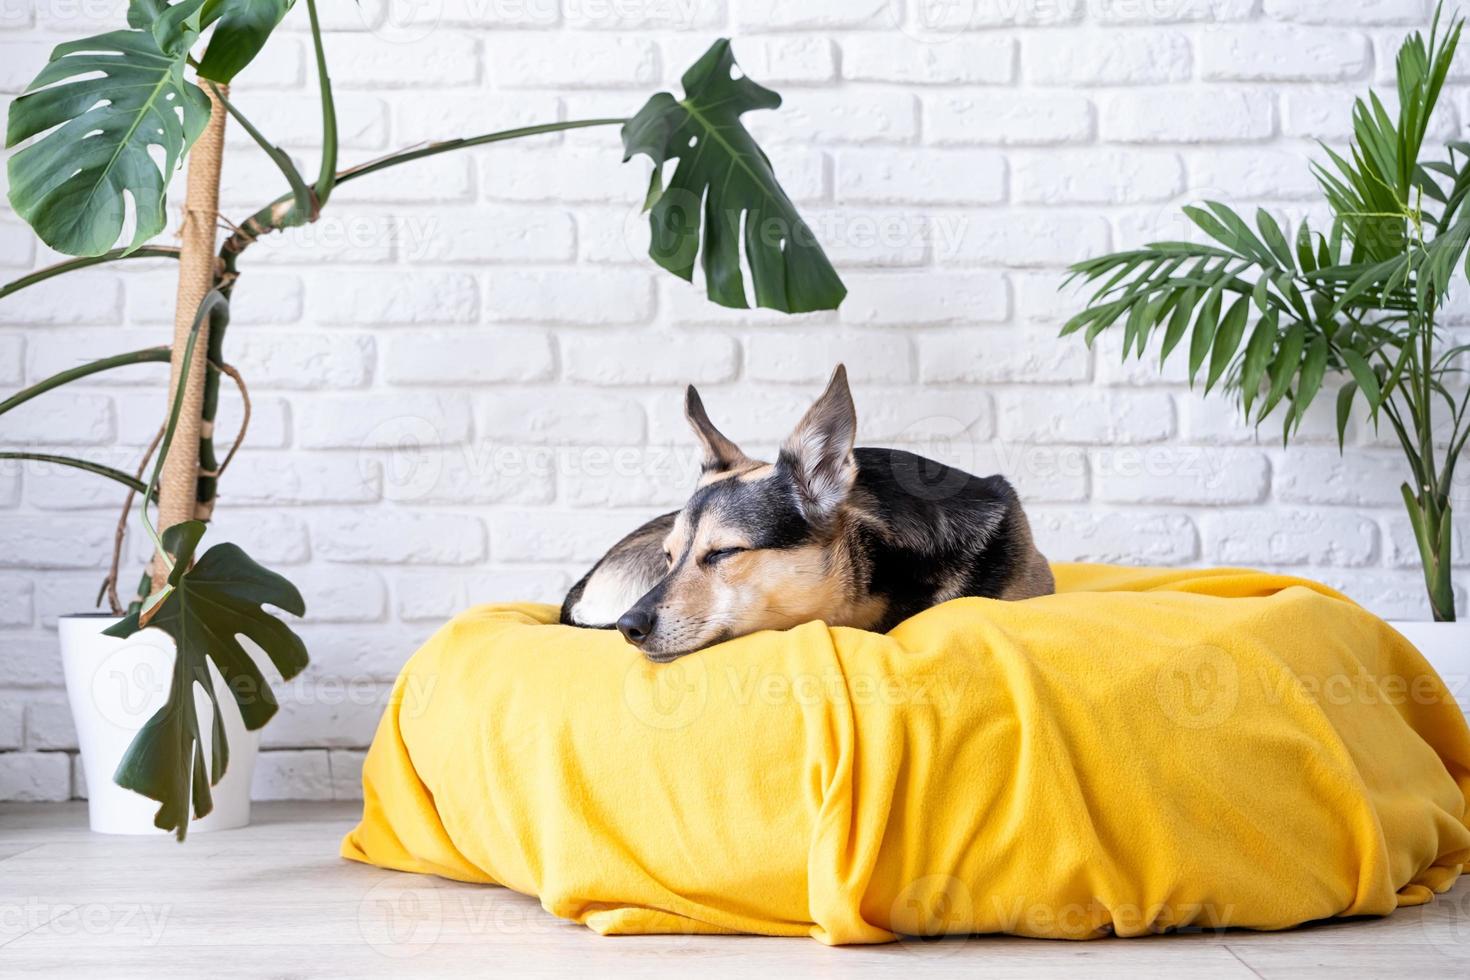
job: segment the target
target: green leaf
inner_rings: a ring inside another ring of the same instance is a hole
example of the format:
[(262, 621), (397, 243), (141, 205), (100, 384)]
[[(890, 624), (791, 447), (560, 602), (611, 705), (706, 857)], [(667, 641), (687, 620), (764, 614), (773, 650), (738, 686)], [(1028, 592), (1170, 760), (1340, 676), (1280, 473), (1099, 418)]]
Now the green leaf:
[[(1356, 272), (1355, 276), (1327, 313), (1325, 319), (1332, 319), (1360, 297), (1375, 289), (1384, 294), (1391, 292), (1400, 273), (1406, 275), (1411, 259), (1410, 255), (1404, 254), (1376, 263), (1343, 267), (1328, 267), (1320, 269), (1314, 275), (1325, 278), (1334, 277), (1341, 273)], [(1384, 301), (1381, 295), (1378, 301), (1381, 305)]]
[(749, 110), (777, 108), (781, 97), (744, 76), (732, 77), (736, 67), (728, 40), (720, 39), (682, 77), (685, 98), (678, 100), (668, 93), (655, 94), (622, 129), (626, 160), (639, 153), (649, 156), (658, 172), (671, 157), (679, 160), (674, 172), (649, 212), (653, 238), (649, 252), (655, 263), (691, 282), (696, 258), (701, 258), (709, 298), (722, 306), (747, 308), (741, 265), (742, 249), (749, 266), (757, 305), (790, 313), (837, 308), (847, 292), (814, 236), (776, 179), (770, 161), (745, 128), (740, 117)]
[(1251, 405), (1258, 394), (1277, 339), (1279, 318), (1276, 310), (1269, 310), (1258, 322), (1248, 342), (1241, 372), (1240, 382), (1245, 414), (1249, 418)]
[(1317, 267), (1316, 256), (1313, 251), (1310, 229), (1308, 223), (1304, 220), (1298, 230), (1296, 242), (1297, 259), (1303, 272), (1310, 273)]
[(1235, 253), (1240, 253), (1242, 249), (1241, 244), (1235, 235), (1211, 213), (1201, 208), (1194, 206), (1185, 206), (1180, 209), (1188, 217), (1209, 236), (1215, 239)]
[(1174, 309), (1167, 327), (1161, 347), (1161, 364), (1165, 361), (1179, 343), (1188, 327), (1199, 293), (1197, 288), (1191, 287), (1186, 290)]
[(1219, 290), (1212, 289), (1203, 302), (1193, 327), (1188, 365), (1190, 383), (1193, 383), (1211, 348), (1215, 334), (1220, 312), (1221, 300)]
[[(1066, 336), (1076, 332), (1091, 323), (1112, 313), (1115, 317), (1114, 309), (1121, 311), (1123, 304), (1111, 303), (1103, 306), (1088, 307), (1072, 317), (1063, 325), (1059, 335)], [(1089, 337), (1088, 344), (1092, 343)]]
[(1273, 217), (1265, 209), (1258, 209), (1256, 216), (1257, 225), (1261, 232), (1264, 241), (1273, 256), (1287, 269), (1292, 269), (1295, 265), (1293, 254), (1279, 225)]
[(1359, 387), (1355, 381), (1348, 381), (1339, 392), (1336, 404), (1336, 427), (1340, 452), (1344, 449), (1346, 429), (1354, 399)]
[(1166, 313), (1165, 307), (1172, 302), (1177, 302), (1177, 294), (1161, 293), (1158, 297), (1146, 303), (1141, 299), (1136, 302), (1125, 325), (1122, 359), (1126, 360), (1131, 347), (1135, 346), (1138, 356), (1142, 356), (1151, 329)]
[(1294, 427), (1298, 427), (1309, 405), (1321, 387), (1325, 374), (1329, 351), (1326, 339), (1318, 335), (1311, 342), (1301, 368), (1297, 389), (1292, 399), (1292, 410), (1291, 421)]
[[(164, 229), (166, 185), (186, 152), (207, 124), (210, 111), (208, 97), (182, 75), (188, 48), (197, 35), (198, 0), (186, 0), (159, 13), (150, 30), (120, 30), (56, 46), (46, 66), (9, 109), (7, 148), (44, 133), (40, 139), (9, 157), (9, 199), (14, 209), (49, 247), (70, 255), (97, 256), (114, 247), (123, 231), (127, 197), (132, 197), (136, 226), (124, 254), (140, 246)], [(162, 170), (150, 154), (155, 147), (162, 151)], [(134, 0), (134, 10), (142, 11), (141, 0)]]
[[(163, 545), (176, 559), (168, 580), (171, 590), (145, 626), (161, 629), (175, 640), (177, 653), (167, 702), (142, 728), (119, 764), (114, 781), (160, 803), (154, 825), (184, 837), (191, 807), (196, 817), (206, 815), (212, 805), (207, 788), (224, 776), (227, 752), (218, 718), (221, 711), (207, 665), (213, 664), (232, 693), (246, 729), (259, 730), (278, 709), (268, 683), (238, 638), (243, 635), (262, 648), (284, 680), (295, 676), (308, 664), (304, 644), (287, 625), (260, 607), (268, 603), (300, 617), (306, 610), (299, 592), (287, 580), (257, 564), (234, 543), (217, 544), (189, 567), (206, 525), (191, 520), (168, 528), (163, 534)], [(214, 704), (213, 766), (205, 781), (202, 739), (192, 690), (197, 682)], [(106, 631), (107, 635), (125, 638), (144, 628), (137, 611)]]
[(1250, 298), (1256, 305), (1261, 313), (1265, 313), (1269, 304), (1269, 291), (1272, 281), (1270, 277), (1263, 275), (1256, 283), (1251, 291)]
[(1376, 374), (1365, 358), (1357, 351), (1350, 348), (1343, 348), (1340, 352), (1342, 359), (1357, 385), (1362, 391), (1375, 418), (1381, 403), (1380, 386)]
[(1271, 383), (1265, 401), (1257, 418), (1258, 422), (1267, 417), (1285, 395), (1300, 365), (1301, 354), (1306, 342), (1306, 328), (1302, 322), (1296, 321), (1288, 330), (1269, 368)]
[(1130, 299), (1122, 299), (1094, 308), (1096, 313), (1087, 327), (1085, 338), (1086, 343), (1090, 347), (1101, 332), (1111, 326), (1124, 310), (1130, 309)]
[(1308, 320), (1312, 318), (1311, 310), (1294, 281), (1291, 273), (1282, 272), (1273, 281), (1292, 309), (1302, 318)]
[(1275, 259), (1267, 248), (1255, 235), (1243, 219), (1227, 206), (1218, 202), (1207, 201), (1206, 204), (1233, 234), (1243, 255), (1256, 261), (1264, 267), (1271, 268), (1276, 264)]
[(256, 57), (291, 5), (291, 0), (206, 0), (203, 10), (204, 22), (216, 24), (198, 68), (200, 77), (227, 84)]
[(1250, 299), (1242, 295), (1231, 306), (1224, 316), (1216, 333), (1211, 351), (1210, 364), (1205, 386), (1206, 394), (1210, 391), (1226, 370), (1233, 358), (1243, 337), (1249, 311)]

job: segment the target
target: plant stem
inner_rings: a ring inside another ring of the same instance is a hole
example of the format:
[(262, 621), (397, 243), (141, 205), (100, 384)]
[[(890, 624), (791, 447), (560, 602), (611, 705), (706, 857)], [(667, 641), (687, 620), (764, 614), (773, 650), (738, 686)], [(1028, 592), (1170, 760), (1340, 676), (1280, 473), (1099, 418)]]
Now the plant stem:
[[(154, 490), (160, 486), (174, 440), (184, 413), (190, 386), (190, 373), (196, 359), (199, 336), (208, 327), (222, 325), (228, 316), (228, 303), (218, 289), (212, 289), (203, 299), (191, 319), (187, 335), (182, 339), (183, 355), (180, 362), (183, 366), (183, 373), (175, 383), (164, 433), (151, 477), (144, 488), (141, 509), (142, 522), (155, 546), (161, 565), (171, 571), (173, 567), (172, 559), (163, 548), (159, 531), (155, 529), (148, 516), (148, 511)], [(210, 330), (211, 335), (220, 331)]]
[[(122, 616), (124, 612), (117, 590), (117, 584), (125, 535), (133, 501), (139, 488), (131, 488), (126, 496), (115, 528), (113, 551), (108, 573), (99, 590), (96, 605), (100, 605), (104, 596), (108, 599), (110, 612), (115, 616)], [(165, 427), (161, 426), (146, 450), (133, 474), (142, 488), (142, 477), (164, 436)]]
[(286, 152), (270, 142), (224, 94), (216, 83), (205, 80), (213, 96), (244, 129), (279, 169), (292, 189), (294, 208), (288, 220), (292, 225), (305, 223), (313, 218), (315, 210), (311, 191)]
[(17, 392), (0, 403), (0, 415), (42, 394), (75, 380), (118, 367), (144, 363), (168, 362), (170, 358), (170, 347), (158, 346), (115, 355), (57, 373), (30, 387)]
[[(620, 125), (627, 121), (623, 118), (601, 118), (543, 124), (495, 132), (476, 137), (435, 142), (398, 151), (335, 173), (334, 186), (401, 164), (452, 151), (486, 144), (551, 133), (599, 126)], [(227, 272), (233, 273), (238, 255), (261, 237), (281, 229), (292, 202), (291, 195), (283, 195), (260, 209), (239, 225), (237, 231), (224, 241), (219, 252)], [(319, 201), (324, 200), (318, 190)]]
[(475, 137), (432, 142), (424, 146), (402, 150), (343, 171), (337, 175), (337, 182), (341, 183), (376, 172), (385, 168), (450, 151), (491, 143), (575, 129), (611, 125), (621, 125), (626, 122), (626, 118), (600, 118), (594, 119), (542, 124), (497, 132)]
[(1426, 588), (1434, 620), (1438, 622), (1452, 622), (1456, 620), (1455, 598), (1452, 577), (1453, 512), (1448, 500), (1434, 502), (1424, 497), (1415, 497), (1406, 483), (1402, 489), (1421, 559)]
[(131, 252), (121, 249), (115, 249), (98, 256), (75, 258), (42, 269), (17, 279), (0, 288), (0, 300), (23, 289), (60, 275), (98, 264), (129, 259), (162, 257), (177, 259), (180, 251), (177, 247), (165, 246), (143, 246)]
[(319, 176), (315, 186), (317, 207), (324, 205), (330, 197), (336, 181), (336, 171), (338, 152), (338, 128), (335, 106), (315, 0), (306, 0), (317, 68), (319, 92), (323, 121), (323, 147)]
[(142, 491), (146, 488), (143, 483), (124, 472), (102, 464), (80, 459), (52, 454), (7, 451), (0, 453), (0, 460), (14, 460), (46, 462), (82, 470), (106, 477), (122, 484), (136, 491)]

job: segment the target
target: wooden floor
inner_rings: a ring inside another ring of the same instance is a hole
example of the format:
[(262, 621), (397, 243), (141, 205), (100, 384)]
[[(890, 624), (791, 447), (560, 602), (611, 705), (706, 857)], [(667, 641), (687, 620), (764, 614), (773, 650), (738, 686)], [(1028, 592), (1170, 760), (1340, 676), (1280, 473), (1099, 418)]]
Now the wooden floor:
[(0, 976), (187, 978), (522, 976), (675, 976), (683, 980), (742, 977), (911, 975), (918, 978), (1083, 976), (1088, 977), (1411, 977), (1415, 980), (1470, 976), (1470, 877), (1429, 906), (1401, 911), (1389, 919), (1333, 923), (1273, 935), (1238, 931), (1075, 943), (984, 937), (833, 949), (808, 940), (743, 937), (602, 937), (546, 914), (534, 900), (503, 889), (461, 884), (373, 869), (337, 859), (337, 842), (357, 816), (353, 804), (257, 804), (255, 825), (242, 831), (195, 835), (182, 847), (167, 839), (104, 837), (88, 833), (82, 804), (0, 804)]

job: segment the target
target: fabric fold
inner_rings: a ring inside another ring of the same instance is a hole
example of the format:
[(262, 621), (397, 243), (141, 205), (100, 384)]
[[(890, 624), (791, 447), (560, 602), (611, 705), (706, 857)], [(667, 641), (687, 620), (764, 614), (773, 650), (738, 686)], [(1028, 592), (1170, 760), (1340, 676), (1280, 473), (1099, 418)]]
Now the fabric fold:
[(985, 932), (1072, 939), (1230, 926), (1272, 930), (1339, 915), (1382, 915), (1450, 888), (1470, 855), (1470, 729), (1448, 690), (1415, 649), (1384, 623), (1320, 583), (1239, 569), (1196, 570), (1057, 565), (1058, 594), (1017, 603), (963, 598), (923, 612), (884, 635), (814, 624), (736, 639), (664, 666), (648, 664), (614, 633), (556, 626), (554, 608), (529, 604), (472, 608), (441, 629), (405, 664), (364, 766), (364, 819), (342, 842), (343, 857), (396, 869), (501, 885), (538, 897), (547, 910), (605, 934), (680, 932), (809, 936), (830, 944), (885, 942), (901, 935)]

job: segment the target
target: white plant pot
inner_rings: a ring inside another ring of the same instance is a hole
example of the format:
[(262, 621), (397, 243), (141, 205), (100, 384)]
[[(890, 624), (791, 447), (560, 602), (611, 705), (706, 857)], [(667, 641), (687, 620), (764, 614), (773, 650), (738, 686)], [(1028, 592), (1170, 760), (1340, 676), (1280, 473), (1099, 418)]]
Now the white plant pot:
[[(101, 632), (119, 620), (109, 614), (62, 616), (59, 621), (59, 640), (66, 686), (87, 781), (90, 825), (94, 832), (114, 834), (163, 834), (153, 823), (158, 803), (117, 785), (112, 778), (125, 752), (139, 730), (166, 701), (175, 660), (175, 644), (170, 636), (158, 629), (146, 629), (125, 640), (107, 636)], [(230, 757), (225, 777), (212, 789), (213, 811), (189, 824), (189, 833), (238, 828), (249, 824), (251, 783), (260, 734), (246, 731), (229, 689), (211, 663), (210, 670), (223, 713)], [(210, 758), (212, 707), (206, 694), (195, 686), (194, 691), (206, 761)]]
[(1414, 645), (1442, 678), (1465, 712), (1470, 716), (1470, 620), (1445, 623), (1429, 621), (1390, 621), (1390, 625)]

